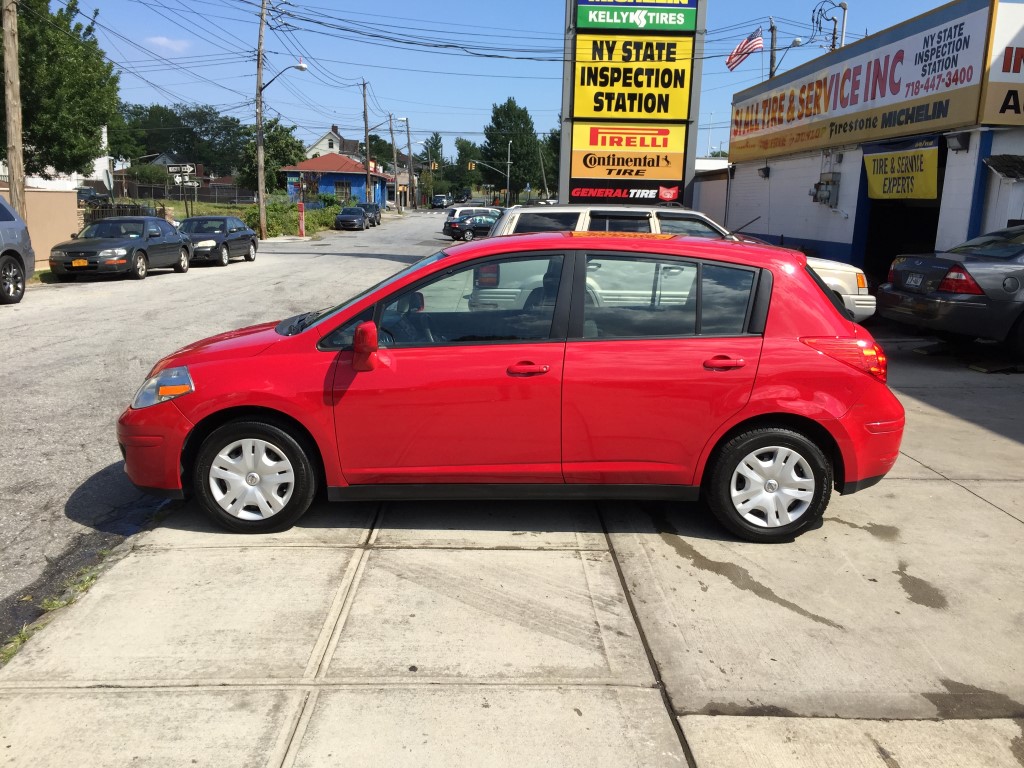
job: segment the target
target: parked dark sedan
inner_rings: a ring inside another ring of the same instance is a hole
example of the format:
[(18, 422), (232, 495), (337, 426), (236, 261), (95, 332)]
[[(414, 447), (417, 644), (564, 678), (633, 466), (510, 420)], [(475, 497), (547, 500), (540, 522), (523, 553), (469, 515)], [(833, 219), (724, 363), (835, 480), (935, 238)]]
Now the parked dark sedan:
[(353, 206), (344, 208), (335, 216), (335, 229), (344, 229), (365, 230), (369, 225), (369, 214), (365, 209)]
[(189, 217), (180, 223), (179, 231), (185, 233), (192, 240), (194, 251), (192, 259), (211, 261), (219, 266), (227, 266), (232, 257), (243, 257), (247, 261), (255, 261), (258, 244), (258, 238), (255, 232), (241, 220), (235, 217), (213, 216)]
[(366, 210), (369, 216), (369, 222), (371, 226), (377, 226), (381, 224), (381, 209), (379, 204), (375, 203), (358, 203), (357, 206)]
[(498, 216), (478, 215), (476, 216), (467, 216), (454, 219), (448, 225), (452, 239), (469, 241), (477, 237), (486, 237), (497, 220)]
[(160, 217), (111, 217), (89, 224), (71, 240), (57, 244), (51, 251), (49, 261), (50, 270), (58, 281), (72, 280), (78, 274), (118, 273), (131, 275), (135, 279), (145, 279), (150, 268), (172, 268), (179, 273), (187, 272), (192, 254), (191, 240)]
[(1005, 342), (1015, 354), (1024, 357), (1024, 225), (996, 231), (973, 239), (944, 252), (897, 257), (890, 269), (888, 279), (878, 290), (878, 311), (881, 316), (917, 327), (970, 339), (981, 338)]

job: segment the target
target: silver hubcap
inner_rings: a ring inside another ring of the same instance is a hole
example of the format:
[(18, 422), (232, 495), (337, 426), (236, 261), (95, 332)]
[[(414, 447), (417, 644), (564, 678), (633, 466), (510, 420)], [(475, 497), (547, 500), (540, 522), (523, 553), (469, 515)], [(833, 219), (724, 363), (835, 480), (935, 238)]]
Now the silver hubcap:
[(222, 264), (228, 264), (229, 260), (229, 253), (226, 246), (222, 246), (221, 250), (220, 257)]
[(254, 260), (256, 252), (255, 246), (250, 243), (249, 248), (249, 252), (250, 260)]
[(180, 257), (180, 265), (183, 270), (188, 268), (188, 258), (187, 253), (183, 251)]
[(0, 286), (4, 294), (12, 298), (20, 294), (24, 289), (24, 280), (20, 270), (17, 269), (14, 264), (7, 264), (0, 275)]
[(215, 457), (209, 473), (209, 486), (216, 503), (228, 514), (243, 520), (262, 520), (279, 513), (288, 503), (293, 493), (295, 475), (293, 466), (282, 451), (271, 443), (260, 439), (243, 439), (228, 444)]
[(805, 514), (809, 508), (815, 492), (815, 482), (813, 473), (807, 461), (797, 452), (789, 448), (777, 446), (769, 446), (750, 453), (738, 464), (731, 478), (730, 493), (734, 507), (746, 522), (759, 527), (768, 528), (780, 527), (793, 522)]
[(135, 258), (137, 259), (136, 264), (137, 264), (136, 269), (137, 273), (141, 275), (145, 275), (147, 269), (146, 264), (145, 258), (140, 255)]

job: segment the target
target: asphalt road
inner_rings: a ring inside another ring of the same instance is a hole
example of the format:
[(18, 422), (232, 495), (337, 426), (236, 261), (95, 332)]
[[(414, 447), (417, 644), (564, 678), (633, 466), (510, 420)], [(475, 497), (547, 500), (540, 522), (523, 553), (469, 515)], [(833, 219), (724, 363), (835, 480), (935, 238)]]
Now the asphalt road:
[(39, 616), (41, 600), (62, 593), (64, 581), (149, 520), (161, 501), (137, 491), (125, 477), (115, 435), (116, 420), (157, 359), (193, 341), (225, 331), (338, 303), (452, 241), (441, 236), (439, 215), (420, 212), (401, 217), (387, 214), (382, 226), (362, 232), (327, 232), (316, 242), (264, 242), (255, 262), (234, 261), (226, 268), (195, 264), (184, 276), (169, 270), (153, 271), (145, 280), (81, 278), (75, 283), (31, 286), (20, 305), (0, 308), (0, 429), (0, 640)]

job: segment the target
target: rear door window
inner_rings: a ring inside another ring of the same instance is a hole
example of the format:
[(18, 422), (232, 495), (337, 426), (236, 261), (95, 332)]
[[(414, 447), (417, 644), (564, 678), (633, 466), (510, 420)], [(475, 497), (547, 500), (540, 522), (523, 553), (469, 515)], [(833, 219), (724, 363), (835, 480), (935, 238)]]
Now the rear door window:
[(523, 233), (557, 231), (572, 231), (576, 229), (581, 214), (577, 212), (522, 212), (514, 226), (513, 233)]
[(722, 239), (724, 235), (705, 221), (697, 218), (658, 214), (660, 233), (667, 234), (673, 234), (718, 239)]
[(590, 215), (590, 221), (588, 227), (588, 231), (609, 232), (651, 233), (651, 216), (645, 212), (609, 212), (593, 211)]

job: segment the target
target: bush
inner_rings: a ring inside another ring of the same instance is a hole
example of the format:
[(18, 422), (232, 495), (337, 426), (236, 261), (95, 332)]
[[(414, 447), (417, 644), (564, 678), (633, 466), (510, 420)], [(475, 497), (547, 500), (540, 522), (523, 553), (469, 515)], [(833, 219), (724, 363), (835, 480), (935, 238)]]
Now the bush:
[[(286, 204), (274, 203), (267, 206), (267, 231), (268, 237), (274, 237), (282, 235), (298, 235), (298, 210), (296, 204)], [(306, 224), (306, 234), (310, 235), (333, 226), (334, 219), (340, 208), (336, 205), (306, 212), (305, 220)], [(245, 222), (249, 227), (258, 232), (259, 219), (258, 207), (253, 207), (244, 214)]]

